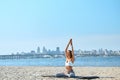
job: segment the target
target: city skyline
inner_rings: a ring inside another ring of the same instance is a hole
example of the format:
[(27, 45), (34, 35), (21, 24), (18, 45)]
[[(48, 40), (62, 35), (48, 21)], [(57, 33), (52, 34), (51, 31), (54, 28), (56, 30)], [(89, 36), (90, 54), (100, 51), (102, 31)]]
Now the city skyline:
[[(17, 55), (22, 54), (57, 54), (55, 55), (60, 54), (64, 54), (65, 51), (60, 49), (60, 47), (56, 47), (54, 50), (48, 49), (44, 46), (43, 45), (42, 50), (39, 46), (35, 49), (37, 50), (33, 50), (33, 49), (28, 52), (23, 51), (21, 52), (14, 52), (10, 54), (11, 56), (11, 54), (14, 55), (19, 54)], [(89, 54), (93, 53), (94, 54), (112, 54), (110, 53), (115, 54), (116, 54), (120, 55), (120, 50), (113, 50), (100, 48), (99, 49), (95, 50), (97, 49), (86, 50), (78, 49), (79, 50), (74, 50), (74, 53), (77, 54), (87, 54), (85, 53)]]
[(120, 49), (120, 19), (120, 1), (118, 0), (66, 0), (62, 0), (58, 1), (54, 0), (19, 0), (21, 1), (13, 0), (2, 0), (4, 1), (0, 1), (0, 51), (0, 55), (8, 54), (14, 52), (23, 52), (21, 51), (29, 52), (29, 50), (35, 50), (36, 46), (45, 46), (50, 49), (54, 49), (56, 46), (60, 46), (61, 50), (64, 50), (70, 38), (74, 39), (73, 40), (74, 49), (80, 49), (87, 50), (103, 48), (105, 49), (118, 50)]
[[(35, 49), (37, 50), (32, 50), (28, 52), (23, 52), (25, 51), (21, 52), (13, 53), (5, 55), (0, 55), (0, 59), (31, 59), (35, 58), (33, 59), (38, 58), (64, 58), (65, 56), (65, 51), (61, 51), (60, 48), (61, 47), (56, 47), (56, 50), (46, 49), (45, 46), (42, 48), (42, 51), (39, 46)], [(111, 56), (120, 56), (120, 50), (115, 51), (113, 50), (103, 49), (101, 48), (97, 50), (94, 49), (92, 50), (87, 51), (89, 50), (84, 50), (78, 49), (80, 50), (74, 50), (75, 57), (80, 57), (85, 56), (83, 57), (88, 56), (86, 57), (91, 56), (102, 56), (103, 57), (108, 56), (106, 57)]]

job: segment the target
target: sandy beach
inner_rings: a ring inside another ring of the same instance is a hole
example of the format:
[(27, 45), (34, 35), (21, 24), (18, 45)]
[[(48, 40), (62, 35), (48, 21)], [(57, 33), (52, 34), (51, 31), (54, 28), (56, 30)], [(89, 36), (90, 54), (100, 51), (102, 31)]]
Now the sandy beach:
[[(63, 67), (47, 67), (31, 66), (23, 66), (25, 67), (19, 66), (20, 67), (16, 66), (0, 66), (0, 80), (78, 80), (80, 79), (70, 78), (63, 78), (47, 77), (43, 77), (40, 75), (55, 75), (57, 73), (62, 72), (66, 69)], [(74, 67), (74, 70), (76, 74), (76, 76), (97, 76), (101, 78), (93, 79), (91, 80), (120, 80), (120, 67)]]

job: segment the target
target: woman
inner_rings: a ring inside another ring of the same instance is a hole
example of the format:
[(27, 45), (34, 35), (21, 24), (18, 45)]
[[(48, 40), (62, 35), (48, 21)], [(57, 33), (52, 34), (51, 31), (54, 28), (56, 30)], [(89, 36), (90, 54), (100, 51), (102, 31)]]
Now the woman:
[[(72, 68), (74, 63), (75, 58), (74, 57), (74, 51), (72, 41), (72, 39), (70, 39), (69, 43), (68, 43), (66, 48), (65, 51), (66, 60), (65, 63), (65, 67), (66, 69), (64, 73), (60, 73), (55, 75), (58, 77), (67, 77), (65, 76), (70, 77), (74, 77), (75, 75), (75, 74)], [(68, 46), (71, 46), (72, 50), (72, 51), (67, 49), (70, 47)]]

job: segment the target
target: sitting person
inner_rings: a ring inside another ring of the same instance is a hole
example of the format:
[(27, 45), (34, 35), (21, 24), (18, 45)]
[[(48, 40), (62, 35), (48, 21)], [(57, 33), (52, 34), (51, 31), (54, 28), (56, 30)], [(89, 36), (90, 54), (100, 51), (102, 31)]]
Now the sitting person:
[[(74, 55), (74, 51), (72, 41), (72, 40), (71, 38), (65, 50), (66, 61), (65, 62), (65, 67), (66, 69), (64, 73), (60, 73), (56, 74), (56, 77), (74, 77), (75, 75), (75, 74), (72, 68), (73, 68), (74, 60), (75, 60)], [(68, 48), (71, 44), (72, 51), (70, 50), (68, 50)]]

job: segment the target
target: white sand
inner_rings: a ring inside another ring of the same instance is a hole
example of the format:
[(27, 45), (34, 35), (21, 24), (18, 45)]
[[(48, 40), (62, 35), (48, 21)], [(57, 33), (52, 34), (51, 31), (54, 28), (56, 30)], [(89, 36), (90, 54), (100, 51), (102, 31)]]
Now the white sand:
[[(38, 67), (32, 66), (27, 66), (23, 67), (11, 66), (7, 67), (9, 66), (0, 66), (0, 80), (76, 80), (78, 79), (68, 78), (55, 78), (45, 77), (41, 77), (41, 75), (51, 75), (61, 72), (63, 72), (65, 68), (63, 67), (42, 67), (36, 66)], [(107, 78), (92, 79), (93, 80), (120, 80), (120, 67), (74, 67), (74, 70), (77, 76), (94, 76), (105, 77)], [(115, 77), (113, 78), (110, 77)]]

